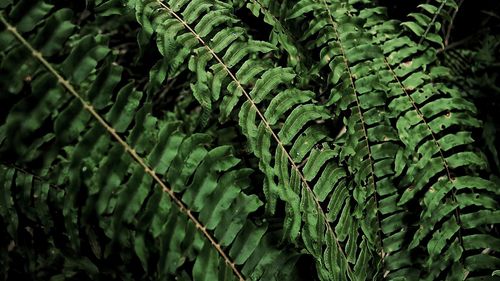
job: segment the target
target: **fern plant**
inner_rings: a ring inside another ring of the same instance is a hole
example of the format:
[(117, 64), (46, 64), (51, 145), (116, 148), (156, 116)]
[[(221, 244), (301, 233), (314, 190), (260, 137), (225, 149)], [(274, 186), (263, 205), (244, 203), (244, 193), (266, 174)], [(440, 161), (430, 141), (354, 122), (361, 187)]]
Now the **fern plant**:
[[(379, 1), (353, 0), (236, 0), (232, 1), (182, 0), (99, 0), (71, 3), (56, 0), (20, 1), (0, 0), (0, 97), (2, 112), (0, 116), (0, 219), (2, 223), (2, 278), (7, 279), (88, 280), (109, 278), (127, 280), (500, 280), (499, 186), (495, 133), (483, 133), (483, 124), (496, 128), (492, 115), (481, 114), (479, 78), (469, 77), (464, 84), (455, 80), (468, 71), (460, 62), (472, 49), (458, 51), (459, 55), (447, 56), (454, 22), (463, 3), (450, 0), (423, 1), (404, 19), (395, 19)], [(489, 55), (481, 65), (495, 65), (497, 56)], [(498, 81), (489, 79), (493, 89)]]

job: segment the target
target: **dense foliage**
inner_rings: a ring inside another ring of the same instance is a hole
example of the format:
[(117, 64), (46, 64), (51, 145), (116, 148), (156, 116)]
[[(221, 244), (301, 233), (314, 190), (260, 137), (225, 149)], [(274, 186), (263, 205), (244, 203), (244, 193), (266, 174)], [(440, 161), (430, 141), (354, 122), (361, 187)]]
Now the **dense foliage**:
[(500, 122), (496, 121), (500, 98), (500, 15), (496, 1), (468, 3), (462, 0), (397, 1), (347, 0), (98, 0), (76, 1), (44, 0), (0, 0), (0, 278), (7, 280), (464, 280), (500, 280), (500, 159), (498, 155)]

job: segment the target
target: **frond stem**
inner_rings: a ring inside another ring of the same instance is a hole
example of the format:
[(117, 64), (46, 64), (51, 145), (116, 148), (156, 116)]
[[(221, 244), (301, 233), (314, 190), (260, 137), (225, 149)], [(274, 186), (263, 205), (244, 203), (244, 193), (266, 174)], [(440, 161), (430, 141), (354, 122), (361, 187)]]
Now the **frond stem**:
[(441, 4), (440, 6), (434, 15), (431, 21), (428, 25), (425, 31), (421, 36), (419, 40), (418, 45), (420, 45), (423, 41), (429, 32), (432, 27), (432, 26), (437, 19), (437, 18), (444, 6), (447, 2), (449, 0), (444, 0)]
[(454, 11), (452, 16), (448, 27), (447, 30), (444, 42), (444, 46), (447, 47), (448, 45), (451, 34), (451, 32), (453, 28), (454, 21), (462, 4), (463, 4), (464, 0), (460, 0), (460, 1), (457, 7)]

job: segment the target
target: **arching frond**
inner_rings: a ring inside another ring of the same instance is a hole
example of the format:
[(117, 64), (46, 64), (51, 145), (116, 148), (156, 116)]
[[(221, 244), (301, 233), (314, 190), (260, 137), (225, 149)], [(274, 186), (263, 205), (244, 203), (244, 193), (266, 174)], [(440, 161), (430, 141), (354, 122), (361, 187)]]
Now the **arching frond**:
[[(98, 258), (111, 258), (113, 249), (127, 250), (120, 258), (129, 264), (133, 258), (139, 259), (148, 278), (169, 278), (175, 275), (192, 275), (194, 280), (233, 279), (244, 279), (243, 275), (268, 280), (292, 274), (270, 266), (269, 257), (278, 257), (292, 266), (299, 256), (284, 249), (274, 248), (269, 242), (275, 235), (265, 223), (255, 224), (248, 217), (263, 204), (257, 197), (243, 193), (250, 183), (248, 176), (253, 171), (238, 166), (240, 160), (234, 157), (231, 146), (211, 146), (211, 136), (204, 134), (185, 135), (176, 120), (160, 120), (152, 116), (150, 103), (141, 104), (143, 93), (135, 89), (131, 83), (123, 83), (122, 68), (114, 63), (115, 56), (106, 45), (106, 38), (95, 39), (88, 36), (59, 39), (60, 44), (50, 49), (64, 58), (60, 64), (49, 61), (50, 53), (43, 51), (55, 44), (51, 39), (35, 44), (38, 33), (69, 23), (53, 25), (49, 16), (32, 35), (23, 32), (2, 15), (0, 19), (11, 37), (13, 48), (1, 57), (8, 58), (12, 51), (23, 50), (27, 55), (26, 64), (40, 65), (31, 76), (26, 95), (13, 106), (2, 126), (2, 153), (16, 154), (16, 164), (36, 167), (41, 176), (65, 187), (58, 193), (64, 225), (65, 246), (76, 253), (83, 251), (81, 236), (90, 235), (81, 223), (90, 225), (97, 218), (97, 227), (105, 238)], [(6, 177), (3, 187), (4, 201), (32, 207), (30, 202), (13, 196), (11, 190), (22, 189), (29, 196), (30, 179), (7, 167), (1, 176)], [(8, 217), (13, 210), (8, 203), (2, 213), (2, 220), (9, 222), (10, 236), (16, 244), (18, 223)], [(173, 188), (168, 186), (163, 177), (179, 170), (184, 179), (176, 179)], [(13, 73), (12, 78), (15, 82), (24, 80), (26, 74)], [(93, 264), (88, 276), (97, 276), (99, 270)], [(32, 154), (40, 146), (44, 146), (48, 153)], [(51, 132), (38, 136), (42, 126)], [(33, 118), (27, 122), (19, 117), (27, 115)], [(153, 249), (146, 247), (147, 243), (159, 244)], [(185, 267), (190, 264), (192, 272), (185, 273)], [(34, 100), (39, 100), (36, 107), (29, 106)], [(73, 44), (72, 49), (64, 49), (65, 44)], [(170, 173), (171, 163), (177, 164)], [(143, 134), (146, 126), (148, 135)], [(19, 215), (25, 215), (21, 208)]]

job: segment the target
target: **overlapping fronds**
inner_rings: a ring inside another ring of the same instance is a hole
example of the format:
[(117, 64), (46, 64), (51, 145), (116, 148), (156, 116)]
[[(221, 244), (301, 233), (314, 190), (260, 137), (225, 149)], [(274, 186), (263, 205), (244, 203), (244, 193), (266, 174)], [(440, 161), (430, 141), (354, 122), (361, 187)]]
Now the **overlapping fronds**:
[[(388, 83), (388, 100), (391, 118), (395, 120), (398, 134), (406, 149), (398, 151), (395, 164), (396, 174), (401, 175), (399, 185), (404, 191), (397, 205), (409, 207), (418, 204), (421, 209), (416, 231), (406, 235), (411, 238), (410, 246), (401, 248), (405, 253), (409, 249), (416, 252), (423, 251), (428, 257), (418, 261), (410, 256), (404, 263), (399, 256), (397, 260), (400, 266), (409, 268), (398, 273), (408, 278), (408, 269), (414, 270), (420, 266), (414, 265), (422, 263), (422, 271), (419, 275), (415, 274), (413, 278), (433, 280), (444, 278), (451, 279), (490, 275), (497, 263), (496, 251), (490, 251), (488, 247), (481, 248), (478, 244), (471, 241), (480, 237), (495, 240), (496, 226), (498, 222), (498, 190), (493, 182), (481, 176), (481, 171), (487, 170), (487, 163), (481, 153), (470, 148), (474, 141), (471, 134), (480, 123), (475, 116), (476, 110), (473, 104), (465, 100), (463, 95), (446, 81), (450, 78), (447, 69), (435, 65), (435, 50), (420, 46), (423, 40), (415, 38), (415, 40), (400, 35), (397, 26), (381, 19), (376, 20), (372, 15), (367, 18), (367, 26), (378, 39), (381, 44), (387, 68), (382, 72), (384, 84)], [(439, 17), (437, 8), (431, 22), (417, 24), (431, 26)], [(434, 35), (429, 41), (436, 42), (440, 35)], [(426, 38), (434, 33), (417, 34)], [(418, 23), (402, 24), (410, 28)], [(476, 264), (477, 259), (481, 259), (481, 267)]]
[[(353, 146), (347, 141), (342, 148), (372, 164), (368, 165), (353, 177), (357, 185), (356, 176), (374, 174), (372, 184), (376, 185), (376, 179), (393, 174), (393, 184), (384, 185), (392, 189), (390, 197), (382, 190), (377, 203), (382, 213), (379, 217), (384, 245), (383, 260), (387, 269), (386, 276), (420, 279), (463, 278), (476, 270), (493, 269), (498, 259), (486, 250), (479, 254), (470, 246), (469, 241), (489, 234), (490, 239), (494, 239), (495, 227), (490, 227), (498, 222), (498, 191), (493, 183), (479, 176), (479, 171), (486, 169), (487, 163), (480, 153), (470, 150), (470, 145), (473, 141), (471, 131), (481, 123), (474, 117), (476, 111), (474, 105), (467, 101), (452, 87), (445, 83), (447, 68), (434, 66), (435, 54), (422, 43), (422, 39), (413, 40), (401, 35), (396, 24), (379, 19), (382, 10), (375, 8), (359, 11), (347, 3), (331, 1), (300, 1), (291, 12), (290, 19), (305, 17), (306, 13), (313, 13), (313, 17), (306, 18), (310, 23), (303, 40), (310, 40), (312, 48), (320, 48), (320, 61), (330, 65), (333, 91), (342, 90), (334, 99), (342, 111), (348, 109), (351, 103), (358, 112), (346, 111), (346, 141), (354, 136)], [(415, 33), (416, 26), (428, 26), (427, 31), (417, 32), (419, 36), (433, 42), (442, 41), (441, 37), (432, 31), (443, 6), (455, 5), (442, 0), (441, 8), (432, 9), (435, 15), (427, 21), (402, 23)], [(419, 224), (405, 223), (405, 210), (420, 204)], [(382, 148), (386, 157), (378, 166), (373, 166), (372, 152)], [(412, 250), (424, 252), (429, 257), (416, 261), (410, 254)], [(368, 116), (376, 115), (379, 119), (371, 125), (364, 122), (365, 111)], [(480, 268), (473, 268), (471, 261), (480, 258), (484, 261)], [(363, 108), (361, 96), (366, 91), (369, 103)], [(353, 117), (360, 123), (357, 134), (355, 123), (347, 118)], [(412, 14), (417, 20), (422, 18), (422, 14)], [(420, 6), (429, 11), (432, 4)], [(377, 144), (376, 148), (370, 148), (372, 142)], [(357, 166), (348, 162), (351, 169)], [(369, 110), (379, 114), (368, 114)], [(391, 127), (395, 123), (397, 132)], [(391, 187), (395, 183), (397, 190)], [(492, 204), (480, 204), (479, 201)], [(376, 141), (376, 136), (383, 136)]]
[[(496, 240), (495, 234), (498, 221), (498, 189), (495, 183), (484, 177), (484, 171), (488, 169), (488, 164), (482, 153), (473, 148), (474, 143), (473, 132), (481, 123), (476, 117), (476, 107), (465, 99), (463, 94), (448, 82), (450, 77), (448, 69), (435, 65), (435, 50), (419, 46), (420, 40), (403, 37), (387, 32), (389, 39), (384, 42), (383, 49), (388, 70), (385, 74), (390, 88), (390, 107), (401, 140), (405, 145), (405, 149), (398, 152), (396, 170), (401, 176), (400, 185), (406, 189), (399, 200), (398, 205), (407, 206), (419, 201), (420, 212), (418, 224), (409, 246), (409, 250), (422, 251), (428, 256), (421, 261), (423, 272), (418, 278), (432, 280), (444, 278), (453, 280), (491, 275), (498, 263), (498, 253), (473, 241), (480, 239)], [(438, 10), (431, 23), (435, 21)]]
[[(286, 202), (286, 215), (284, 225), (285, 236), (296, 244), (301, 233), (302, 242), (308, 251), (318, 260), (317, 269), (324, 279), (345, 278), (354, 274), (365, 274), (367, 263), (365, 259), (361, 259), (355, 273), (347, 261), (352, 258), (346, 250), (355, 251), (356, 239), (345, 241), (350, 229), (356, 229), (349, 217), (348, 207), (334, 230), (329, 223), (331, 219), (320, 205), (332, 191), (327, 178), (340, 171), (327, 157), (319, 166), (315, 159), (306, 165), (309, 169), (307, 178), (298, 165), (316, 150), (316, 146), (327, 140), (328, 129), (322, 124), (333, 116), (320, 104), (314, 101), (314, 93), (293, 87), (296, 74), (292, 69), (276, 66), (274, 61), (261, 56), (274, 50), (275, 45), (251, 39), (243, 27), (237, 25), (238, 20), (230, 14), (229, 6), (222, 3), (170, 1), (166, 3), (155, 1), (130, 1), (129, 5), (135, 7), (138, 20), (145, 29), (156, 35), (158, 48), (163, 55), (169, 53), (165, 47), (163, 38), (175, 38), (179, 44), (193, 50), (189, 69), (197, 74), (196, 85), (191, 85), (193, 93), (203, 107), (210, 108), (217, 105), (222, 120), (238, 118), (241, 128), (248, 141), (250, 150), (260, 159), (259, 167), (266, 176), (264, 184), (268, 213), (274, 214), (277, 197)], [(235, 107), (239, 108), (238, 117), (232, 114)], [(326, 249), (317, 240), (326, 242)], [(325, 164), (324, 174), (318, 174)]]
[[(16, 160), (2, 167), (2, 217), (13, 247), (25, 243), (18, 235), (25, 219), (40, 224), (47, 235), (57, 220), (63, 219), (62, 241), (52, 242), (48, 245), (59, 243), (76, 259), (62, 260), (66, 269), (62, 278), (85, 270), (89, 277), (101, 275), (99, 268), (88, 257), (76, 258), (83, 251), (81, 237), (93, 239), (101, 234), (99, 243), (92, 240), (92, 259), (120, 258), (126, 264), (138, 259), (143, 267), (143, 277), (163, 279), (175, 276), (193, 276), (193, 280), (224, 280), (243, 279), (244, 275), (256, 279), (293, 278), (293, 271), (271, 265), (273, 258), (279, 258), (284, 265), (292, 266), (299, 256), (271, 244), (277, 234), (264, 223), (255, 224), (248, 217), (263, 204), (257, 196), (244, 194), (250, 183), (251, 169), (241, 167), (230, 146), (214, 146), (211, 135), (203, 133), (185, 134), (180, 123), (174, 119), (159, 120), (151, 115), (151, 106), (143, 92), (134, 89), (133, 82), (123, 79), (123, 68), (115, 63), (116, 55), (107, 46), (106, 36), (96, 38), (71, 31), (77, 27), (71, 23), (71, 12), (42, 2), (33, 5), (26, 0), (13, 7), (9, 16), (0, 18), (5, 29), (2, 35), (9, 39), (9, 48), (2, 55), (2, 66), (5, 70), (18, 54), (25, 55), (16, 72), (10, 71), (12, 84), (20, 86), (8, 89), (14, 95), (19, 96), (1, 127), (2, 153)], [(22, 5), (32, 7), (32, 12), (15, 18), (14, 13)], [(41, 21), (36, 30), (25, 30), (20, 23)], [(49, 200), (57, 202), (60, 209), (48, 210)], [(32, 173), (24, 172), (24, 166), (35, 168)], [(54, 36), (37, 40), (44, 32)], [(51, 61), (56, 55), (60, 58), (58, 64)], [(133, 279), (133, 276), (122, 275), (122, 279)], [(50, 185), (61, 186), (52, 192)], [(7, 260), (5, 275), (9, 272)]]
[(75, 3), (54, 0), (20, 1), (0, 0), (0, 221), (5, 227), (0, 233), (5, 251), (1, 252), (2, 277), (58, 280), (107, 278), (133, 280), (499, 280), (500, 259), (498, 125), (490, 111), (497, 111), (497, 94), (498, 34), (488, 35), (476, 44), (458, 49), (453, 30), (464, 1), (444, 0), (418, 1), (408, 14), (394, 18), (382, 1), (356, 0), (214, 0), (98, 0)]

